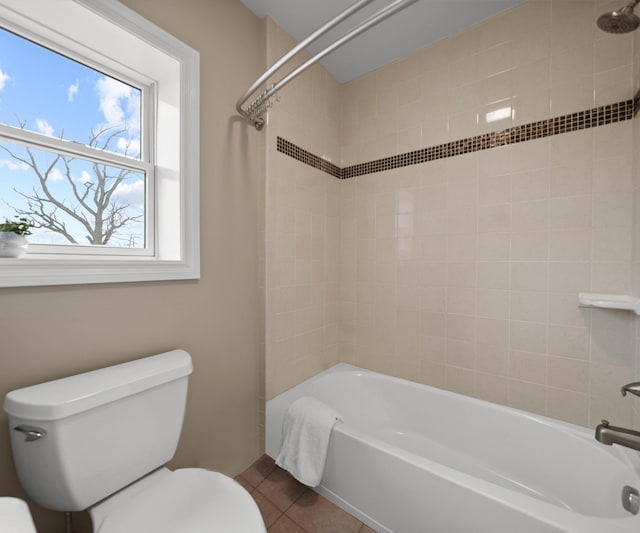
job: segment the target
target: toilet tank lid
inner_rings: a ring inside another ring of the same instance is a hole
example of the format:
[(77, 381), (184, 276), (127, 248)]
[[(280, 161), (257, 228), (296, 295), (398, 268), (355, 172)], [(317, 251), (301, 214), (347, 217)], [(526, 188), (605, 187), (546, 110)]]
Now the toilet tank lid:
[(189, 375), (193, 369), (190, 355), (185, 350), (174, 350), (167, 352), (76, 375), (15, 390), (7, 394), (4, 401), (4, 409), (8, 414), (18, 418), (44, 421), (61, 419), (88, 410)]

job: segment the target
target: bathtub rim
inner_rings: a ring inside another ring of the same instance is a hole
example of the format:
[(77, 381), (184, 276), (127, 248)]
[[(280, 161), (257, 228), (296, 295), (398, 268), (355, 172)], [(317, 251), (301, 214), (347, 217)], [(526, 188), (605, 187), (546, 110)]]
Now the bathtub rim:
[[(294, 396), (296, 398), (302, 396), (294, 393), (303, 387), (331, 374), (352, 372), (358, 374), (369, 374), (389, 380), (395, 383), (401, 383), (412, 388), (426, 388), (431, 392), (446, 398), (458, 399), (462, 398), (472, 404), (480, 406), (499, 412), (510, 413), (514, 412), (526, 419), (552, 427), (558, 427), (569, 432), (573, 435), (580, 438), (586, 438), (589, 432), (593, 432), (594, 428), (583, 426), (562, 420), (493, 402), (426, 384), (360, 367), (349, 363), (340, 362), (314, 375), (302, 382), (293, 386), (270, 399), (265, 402), (266, 407), (276, 399)], [(608, 451), (621, 460), (631, 468), (640, 468), (640, 451), (638, 461), (631, 460), (631, 451), (619, 446), (607, 447)]]

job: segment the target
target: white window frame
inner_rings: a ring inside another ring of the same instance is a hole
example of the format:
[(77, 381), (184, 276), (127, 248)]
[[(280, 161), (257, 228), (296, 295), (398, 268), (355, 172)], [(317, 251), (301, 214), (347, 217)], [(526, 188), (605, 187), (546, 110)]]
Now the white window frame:
[(134, 80), (141, 80), (155, 88), (155, 145), (150, 152), (155, 154), (155, 195), (146, 213), (153, 218), (155, 233), (153, 255), (124, 254), (114, 247), (113, 253), (83, 254), (75, 250), (71, 253), (29, 253), (21, 259), (0, 259), (0, 287), (193, 279), (200, 278), (199, 241), (199, 53), (115, 0), (0, 0), (0, 20), (8, 29), (41, 42), (53, 45), (57, 49), (88, 60), (87, 66), (104, 65), (112, 72)]

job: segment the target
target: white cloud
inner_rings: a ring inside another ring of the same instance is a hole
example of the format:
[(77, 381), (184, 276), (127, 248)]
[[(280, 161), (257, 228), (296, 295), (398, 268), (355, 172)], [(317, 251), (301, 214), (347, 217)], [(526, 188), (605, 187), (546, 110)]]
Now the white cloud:
[(78, 180), (79, 181), (84, 184), (85, 184), (91, 181), (91, 175), (86, 171), (82, 171), (81, 176)]
[(132, 96), (132, 87), (112, 78), (102, 77), (96, 83), (96, 89), (98, 93), (100, 108), (105, 118), (106, 124), (110, 126), (118, 125), (122, 125), (125, 121), (127, 117), (121, 102), (122, 99), (126, 105)]
[(0, 160), (0, 168), (5, 168), (9, 170), (28, 170), (29, 166), (26, 163), (9, 160)]
[(36, 121), (36, 127), (38, 131), (39, 132), (43, 134), (48, 136), (52, 136), (53, 134), (53, 128), (46, 120), (37, 118)]
[(79, 82), (77, 79), (74, 84), (70, 85), (68, 89), (68, 102), (73, 103), (75, 97), (78, 93), (79, 87)]
[(140, 144), (139, 140), (135, 139), (129, 140), (123, 137), (119, 137), (117, 141), (117, 149), (124, 153), (126, 151), (128, 155), (133, 156), (140, 154)]
[(7, 74), (3, 72), (1, 68), (0, 69), (0, 91), (3, 90), (5, 85), (7, 81), (11, 79), (11, 77)]
[(64, 176), (61, 171), (57, 168), (54, 168), (50, 173), (48, 178), (52, 181), (62, 181), (64, 180)]
[(119, 184), (116, 189), (114, 194), (116, 195), (128, 203), (133, 205), (141, 202), (144, 197), (145, 188), (145, 184), (144, 180), (140, 179), (131, 184)]
[(105, 121), (97, 126), (96, 130), (111, 129), (111, 133), (115, 130), (121, 130), (122, 136), (114, 140), (109, 149), (122, 153), (126, 151), (129, 156), (138, 156), (140, 152), (140, 118), (141, 110), (140, 91), (126, 84), (115, 79), (103, 76), (95, 83), (95, 88), (99, 101), (99, 107)]

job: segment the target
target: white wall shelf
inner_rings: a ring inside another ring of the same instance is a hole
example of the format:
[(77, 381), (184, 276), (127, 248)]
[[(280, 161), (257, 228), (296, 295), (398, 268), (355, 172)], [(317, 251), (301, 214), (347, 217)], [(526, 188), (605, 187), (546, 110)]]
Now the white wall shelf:
[(578, 293), (579, 306), (584, 307), (621, 310), (633, 311), (636, 315), (640, 315), (640, 298), (629, 295), (590, 293)]

